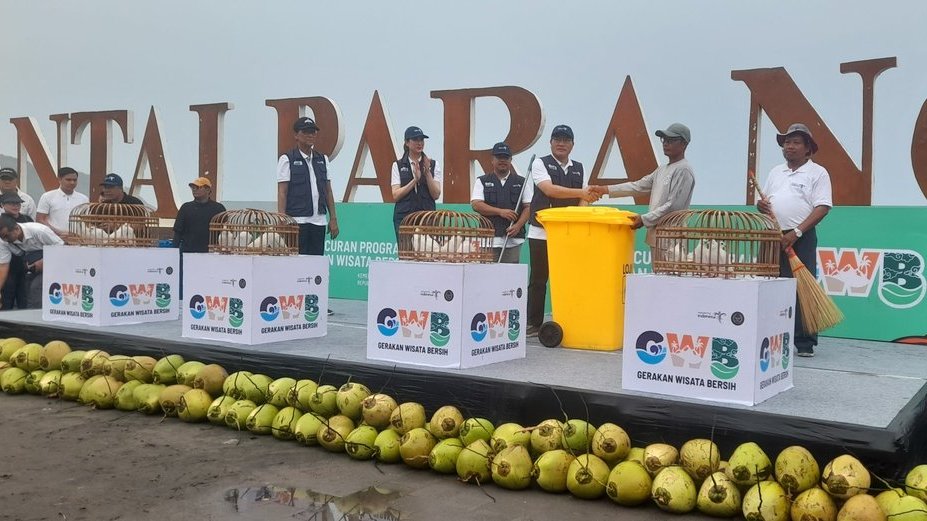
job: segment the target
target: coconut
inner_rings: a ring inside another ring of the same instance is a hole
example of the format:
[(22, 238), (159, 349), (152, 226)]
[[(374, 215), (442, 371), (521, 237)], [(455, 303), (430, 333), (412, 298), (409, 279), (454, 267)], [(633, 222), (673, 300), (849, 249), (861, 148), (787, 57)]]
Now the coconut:
[(145, 383), (151, 383), (153, 380), (153, 373), (157, 360), (149, 356), (133, 356), (125, 365), (123, 375), (126, 381), (136, 380)]
[(271, 434), (273, 422), (280, 409), (270, 403), (266, 403), (256, 407), (248, 416), (245, 424), (247, 429), (253, 433), (258, 434)]
[(12, 337), (0, 342), (0, 362), (9, 362), (12, 356), (18, 349), (27, 344), (23, 339)]
[(185, 385), (189, 387), (193, 388), (193, 383), (197, 374), (207, 365), (202, 362), (196, 361), (187, 361), (178, 367), (176, 371), (176, 380), (177, 384)]
[(123, 383), (111, 376), (101, 375), (97, 375), (86, 382), (82, 388), (81, 393), (81, 401), (86, 404), (89, 404), (98, 409), (108, 409), (113, 407), (116, 394)]
[(39, 364), (41, 369), (46, 370), (59, 370), (61, 362), (64, 356), (71, 352), (71, 348), (66, 342), (58, 340), (54, 340), (47, 343), (44, 347), (41, 354)]
[(340, 414), (348, 417), (355, 421), (360, 421), (362, 418), (363, 402), (371, 393), (367, 387), (359, 383), (348, 382), (340, 387), (336, 394), (336, 405)]
[(595, 499), (600, 497), (604, 494), (610, 470), (605, 462), (592, 454), (583, 454), (576, 457), (569, 467), (566, 482), (567, 488), (574, 496), (584, 499)]
[(392, 429), (397, 431), (401, 436), (416, 428), (424, 428), (425, 424), (425, 412), (424, 408), (420, 403), (412, 402), (406, 402), (397, 406), (390, 415), (390, 425)]
[(253, 400), (258, 405), (265, 403), (268, 389), (273, 380), (271, 377), (263, 374), (255, 373), (243, 379), (238, 382), (242, 385), (241, 390), (244, 394), (245, 399)]
[(654, 478), (651, 489), (651, 496), (659, 508), (666, 511), (679, 514), (690, 512), (697, 506), (697, 491), (696, 486), (690, 475), (682, 467), (673, 465), (663, 468)]
[(542, 453), (533, 463), (531, 475), (540, 488), (548, 492), (558, 493), (566, 491), (566, 482), (570, 464), (574, 461), (575, 457), (571, 454), (563, 449), (553, 449)]
[(112, 355), (105, 360), (103, 365), (102, 374), (112, 377), (120, 381), (125, 381), (124, 372), (126, 366), (131, 357), (124, 355), (120, 355)]
[(10, 364), (28, 372), (34, 371), (40, 368), (40, 364), (43, 346), (36, 343), (29, 343), (21, 347), (10, 357)]
[(376, 428), (368, 425), (361, 425), (350, 432), (346, 438), (345, 443), (345, 451), (351, 458), (361, 460), (368, 460), (375, 456), (377, 450), (375, 443), (378, 434)]
[(617, 464), (610, 472), (606, 485), (606, 494), (613, 501), (620, 505), (627, 506), (634, 506), (639, 505), (651, 498), (652, 478), (642, 464), (636, 461), (624, 461)]
[(312, 412), (305, 412), (296, 423), (293, 430), (296, 441), (308, 446), (317, 445), (317, 433), (325, 425), (325, 418)]
[(428, 462), (428, 466), (433, 470), (440, 473), (449, 474), (453, 474), (456, 470), (456, 462), (460, 453), (464, 448), (462, 441), (458, 438), (449, 438), (440, 440), (430, 452)]
[(479, 484), (487, 482), (491, 477), (490, 463), (494, 455), (494, 453), (487, 441), (482, 439), (478, 439), (465, 447), (458, 456), (456, 464), (456, 471), (459, 478), (465, 482), (475, 482)]
[(344, 452), (346, 438), (355, 427), (354, 421), (344, 415), (334, 415), (328, 419), (326, 424), (318, 431), (317, 438), (320, 445), (327, 450), (334, 452)]
[(307, 412), (311, 410), (309, 401), (312, 395), (316, 390), (318, 386), (316, 382), (310, 379), (302, 379), (297, 381), (295, 385), (291, 388), (287, 394), (287, 405), (298, 408), (301, 412)]
[(391, 429), (385, 429), (377, 434), (374, 444), (376, 448), (376, 460), (383, 463), (398, 463), (401, 459), (401, 455), (399, 449), (401, 442), (401, 436), (395, 431)]
[(102, 374), (104, 365), (110, 354), (104, 351), (95, 349), (86, 351), (86, 352), (80, 363), (80, 371), (83, 376), (88, 379), (93, 376)]
[(208, 392), (202, 389), (193, 389), (184, 393), (181, 397), (177, 406), (177, 414), (180, 420), (187, 422), (200, 422), (206, 419), (208, 410), (211, 404), (212, 399)]
[(24, 386), (25, 393), (37, 395), (41, 393), (40, 381), (46, 373), (46, 371), (38, 369), (29, 373), (26, 378)]
[(520, 445), (513, 445), (504, 449), (493, 457), (491, 468), (491, 475), (494, 482), (500, 487), (513, 490), (520, 490), (528, 487), (531, 482), (531, 472), (533, 464), (528, 449)]
[(437, 441), (432, 434), (422, 427), (418, 427), (410, 430), (402, 435), (400, 442), (400, 454), (404, 463), (413, 468), (420, 469), (428, 468), (429, 460), (429, 454), (436, 444)]
[(246, 422), (249, 416), (258, 406), (252, 400), (238, 400), (231, 405), (230, 405), (226, 413), (225, 420), (225, 424), (230, 427), (241, 430), (246, 428)]
[(617, 463), (623, 460), (627, 457), (630, 450), (631, 444), (629, 437), (624, 429), (612, 423), (605, 423), (600, 426), (593, 435), (591, 445), (592, 453), (600, 458), (612, 467)]
[(294, 407), (287, 406), (279, 410), (272, 423), (271, 428), (271, 432), (274, 437), (281, 440), (289, 440), (294, 439), (294, 430), (296, 425), (302, 414), (299, 410)]
[(526, 448), (530, 446), (530, 433), (522, 426), (516, 423), (506, 423), (497, 427), (494, 431), (491, 440), (491, 444), (493, 451), (497, 453), (512, 445), (520, 445)]
[(190, 386), (182, 384), (175, 384), (165, 387), (160, 393), (158, 399), (161, 409), (166, 416), (172, 417), (177, 416), (177, 407), (182, 396), (188, 391), (193, 390)]
[(246, 371), (238, 371), (233, 373), (232, 373), (224, 380), (222, 388), (222, 394), (233, 397), (237, 400), (244, 399), (238, 394), (240, 393), (239, 382), (247, 377), (251, 377), (253, 373)]
[[(874, 497), (867, 494), (859, 494), (849, 498), (840, 509), (836, 516), (836, 521), (886, 521), (886, 516)], [(927, 518), (927, 511), (921, 513), (921, 518)], [(892, 519), (905, 519), (903, 514), (900, 518), (893, 517)]]
[(563, 425), (558, 419), (548, 419), (543, 421), (530, 431), (530, 446), (533, 453), (540, 455), (546, 452), (561, 449), (563, 446)]
[(63, 357), (60, 365), (60, 369), (63, 373), (80, 372), (80, 364), (86, 353), (86, 351), (77, 350), (79, 351), (72, 351)]
[(908, 472), (905, 479), (905, 489), (908, 495), (914, 496), (922, 500), (927, 501), (927, 464), (923, 464), (915, 467)]
[(696, 506), (700, 512), (715, 517), (733, 517), (741, 511), (741, 493), (736, 485), (724, 472), (716, 471), (708, 476), (702, 483), (696, 501)]
[(459, 436), (459, 432), (464, 420), (463, 416), (457, 407), (451, 406), (443, 406), (435, 412), (430, 421), (430, 431), (439, 439), (454, 438)]
[(24, 392), (26, 379), (29, 373), (23, 369), (16, 367), (9, 367), (0, 374), (0, 389), (9, 394), (20, 394)]
[(89, 405), (91, 384), (92, 385), (104, 375), (95, 375), (86, 379), (82, 387), (79, 395), (77, 401), (82, 404)]
[(820, 469), (813, 455), (806, 448), (799, 446), (791, 446), (782, 450), (775, 460), (775, 478), (792, 497), (816, 486), (820, 479)]
[[(830, 495), (820, 488), (815, 487), (806, 490), (797, 495), (792, 504), (790, 510), (791, 519), (798, 521), (834, 521), (837, 517), (837, 507)], [(788, 490), (784, 485), (784, 489)]]
[(336, 415), (338, 411), (337, 406), (337, 388), (331, 385), (320, 385), (312, 395), (309, 402), (311, 411), (327, 418)]
[(468, 418), (463, 423), (459, 432), (459, 436), (465, 447), (479, 439), (489, 442), (495, 429), (491, 421), (484, 418)]
[(694, 439), (686, 442), (680, 449), (680, 463), (683, 467), (693, 478), (697, 484), (702, 482), (706, 478), (717, 470), (720, 462), (720, 457), (718, 448), (716, 444), (710, 440), (706, 439)]
[(8, 361), (0, 361), (0, 376), (4, 370), (8, 368), (13, 367)]
[(114, 400), (114, 407), (119, 410), (126, 411), (136, 411), (138, 408), (138, 400), (135, 399), (133, 390), (144, 383), (137, 380), (132, 380), (123, 384), (116, 393)]
[(133, 397), (136, 401), (138, 405), (138, 411), (147, 414), (155, 414), (161, 411), (160, 398), (161, 392), (167, 387), (162, 384), (143, 384), (136, 387), (133, 391)]
[(46, 372), (39, 383), (41, 394), (51, 397), (57, 396), (59, 392), (60, 380), (62, 375), (61, 371), (56, 369)]
[(273, 405), (279, 409), (287, 407), (286, 399), (289, 392), (296, 384), (296, 380), (288, 377), (284, 377), (272, 381), (268, 386), (264, 398), (266, 403)]
[(660, 443), (647, 445), (644, 450), (643, 464), (650, 474), (654, 476), (665, 467), (675, 464), (678, 459), (679, 453), (677, 449), (671, 445)]
[(923, 521), (927, 520), (927, 503), (917, 497), (909, 495), (905, 495), (892, 502), (889, 506), (889, 509), (885, 517), (891, 521)]
[(211, 423), (219, 425), (225, 425), (225, 417), (229, 408), (236, 400), (229, 396), (221, 396), (212, 401), (212, 402), (207, 410), (207, 420)]
[(644, 465), (645, 451), (644, 447), (631, 447), (625, 459), (627, 461), (636, 461), (642, 465)]
[(758, 482), (766, 480), (772, 473), (770, 460), (763, 450), (755, 443), (748, 442), (738, 446), (734, 451), (728, 461), (727, 475), (740, 487), (749, 487), (754, 485)]
[(390, 396), (385, 394), (377, 393), (369, 396), (364, 399), (362, 403), (362, 416), (363, 422), (376, 428), (381, 430), (387, 428), (390, 424), (390, 417), (392, 413), (398, 406), (396, 401)]
[(822, 488), (835, 497), (845, 499), (860, 493), (865, 493), (871, 484), (869, 472), (858, 459), (850, 455), (841, 455), (827, 464), (822, 472)]
[(891, 505), (898, 499), (906, 495), (904, 489), (898, 488), (893, 488), (888, 490), (883, 491), (876, 496), (876, 500), (883, 512), (887, 514)]
[(205, 391), (211, 396), (220, 396), (222, 393), (223, 384), (228, 375), (227, 371), (220, 365), (216, 364), (207, 364), (199, 371), (194, 378), (192, 387), (195, 389), (201, 389)]
[(790, 521), (790, 503), (788, 495), (784, 488), (776, 481), (760, 481), (749, 488), (743, 497), (742, 506), (742, 512), (747, 521)]
[(177, 383), (177, 370), (186, 362), (181, 355), (173, 354), (161, 358), (156, 363), (153, 369), (152, 379), (153, 383), (167, 385), (171, 385)]
[(596, 431), (596, 427), (586, 421), (579, 419), (569, 419), (563, 426), (563, 447), (575, 454), (580, 454), (589, 452), (590, 450), (592, 439)]
[(60, 380), (58, 393), (60, 398), (66, 400), (73, 401), (77, 401), (81, 389), (86, 380), (79, 372), (63, 372)]

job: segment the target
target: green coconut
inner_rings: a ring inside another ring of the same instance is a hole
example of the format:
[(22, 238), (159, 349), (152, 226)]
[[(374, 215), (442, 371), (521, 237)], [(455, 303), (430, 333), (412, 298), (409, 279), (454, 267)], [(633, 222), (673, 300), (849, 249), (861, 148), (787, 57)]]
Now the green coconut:
[(88, 379), (93, 376), (102, 374), (105, 363), (109, 357), (109, 353), (98, 349), (94, 349), (86, 352), (80, 363), (80, 371), (83, 376)]
[(348, 382), (341, 386), (336, 393), (336, 405), (340, 414), (348, 417), (356, 422), (362, 420), (363, 402), (371, 393), (367, 387), (359, 383)]
[(908, 472), (905, 478), (905, 490), (907, 494), (918, 498), (924, 501), (927, 501), (927, 464), (923, 464), (915, 467)]
[(530, 431), (530, 446), (533, 453), (540, 455), (546, 452), (555, 450), (562, 449), (563, 445), (563, 425), (558, 419), (548, 419), (543, 421)]
[(325, 418), (313, 412), (305, 412), (299, 419), (294, 427), (294, 435), (297, 442), (309, 446), (318, 445), (317, 436), (318, 432), (325, 424)]
[(239, 386), (239, 383), (244, 383), (244, 379), (253, 376), (253, 373), (246, 371), (238, 371), (233, 373), (232, 373), (224, 380), (222, 388), (222, 394), (233, 397), (237, 400), (244, 399)]
[(801, 492), (797, 495), (791, 505), (790, 512), (791, 519), (798, 521), (836, 521), (838, 512), (835, 502), (829, 494), (820, 488), (814, 487)]
[(60, 382), (62, 374), (60, 370), (56, 369), (56, 370), (47, 371), (40, 381), (39, 384), (41, 394), (46, 396), (53, 397), (57, 396), (59, 392)]
[(720, 461), (720, 457), (718, 448), (716, 444), (710, 440), (706, 439), (692, 439), (683, 444), (679, 453), (679, 461), (682, 466), (690, 475), (697, 484), (699, 484), (710, 475), (717, 471)]
[(66, 342), (58, 340), (54, 340), (47, 343), (42, 350), (39, 364), (40, 368), (47, 371), (52, 370), (59, 370), (62, 360), (67, 354), (71, 352), (71, 348)]
[(459, 432), (459, 436), (465, 447), (477, 440), (481, 439), (489, 442), (495, 429), (491, 421), (485, 418), (475, 418), (467, 418), (463, 423)]
[(122, 385), (116, 393), (114, 401), (114, 407), (119, 410), (126, 411), (136, 411), (138, 408), (138, 402), (134, 396), (134, 391), (138, 386), (143, 385), (143, 382), (136, 380), (130, 380)]
[(63, 373), (59, 382), (59, 398), (70, 401), (75, 401), (79, 398), (79, 394), (82, 387), (86, 380), (79, 372), (69, 372)]
[(630, 439), (625, 430), (619, 426), (612, 423), (606, 423), (599, 426), (593, 436), (591, 445), (592, 453), (600, 458), (607, 463), (611, 467), (623, 460), (627, 457), (631, 447)]
[(115, 354), (117, 355), (112, 355), (105, 360), (103, 364), (102, 374), (112, 377), (120, 381), (125, 381), (124, 371), (127, 364), (131, 359), (131, 356)]
[(690, 512), (697, 506), (697, 488), (692, 478), (684, 468), (675, 465), (662, 468), (653, 479), (651, 490), (651, 496), (659, 508), (666, 511), (679, 514)]
[[(873, 496), (866, 494), (858, 494), (848, 499), (842, 506), (837, 514), (836, 519), (839, 521), (886, 521), (887, 517)], [(923, 517), (927, 518), (927, 512), (923, 512)]]
[(224, 396), (224, 395), (214, 399), (207, 410), (207, 420), (211, 423), (219, 425), (225, 425), (225, 417), (231, 405), (235, 403), (236, 400), (230, 396)]
[(78, 350), (76, 351), (72, 351), (64, 356), (61, 361), (60, 368), (63, 374), (66, 373), (79, 372), (81, 362), (86, 354), (86, 351)]
[(602, 460), (593, 454), (583, 454), (576, 457), (569, 467), (567, 477), (567, 490), (575, 496), (584, 499), (595, 499), (604, 495), (610, 471), (609, 466)]
[(375, 427), (367, 425), (362, 425), (357, 427), (349, 433), (345, 440), (345, 451), (352, 459), (365, 460), (371, 459), (376, 455), (377, 449), (375, 443), (378, 433)]
[(5, 392), (9, 394), (20, 394), (24, 392), (26, 379), (29, 373), (23, 369), (18, 367), (9, 367), (0, 374), (0, 387)]
[(413, 402), (406, 402), (397, 406), (390, 415), (390, 425), (392, 429), (403, 435), (415, 428), (424, 428), (426, 424), (425, 408), (419, 403)]
[(24, 370), (28, 373), (36, 370), (40, 368), (40, 363), (43, 349), (42, 345), (35, 343), (29, 343), (21, 347), (11, 356), (10, 361), (11, 365)]
[(299, 419), (301, 418), (302, 414), (297, 408), (286, 406), (279, 410), (272, 423), (271, 432), (274, 437), (281, 440), (290, 440), (295, 438), (294, 430)]
[(756, 443), (748, 442), (740, 445), (735, 449), (728, 461), (727, 476), (740, 487), (749, 487), (754, 485), (758, 482), (766, 480), (772, 473), (772, 465), (767, 455)]
[(11, 337), (0, 342), (0, 362), (9, 362), (12, 356), (18, 349), (27, 344), (23, 339), (15, 337)]
[(734, 517), (741, 511), (742, 496), (736, 484), (723, 472), (717, 471), (708, 476), (702, 483), (697, 498), (696, 505), (699, 511), (712, 517)]
[(267, 402), (256, 407), (248, 416), (245, 423), (246, 428), (253, 433), (258, 434), (270, 434), (272, 430), (273, 421), (279, 411), (277, 407)]
[(761, 481), (751, 486), (744, 495), (742, 503), (742, 513), (747, 521), (789, 521), (791, 504), (788, 495), (784, 488), (777, 481)]
[(176, 380), (177, 384), (185, 385), (189, 387), (193, 388), (193, 384), (197, 374), (207, 365), (202, 362), (196, 361), (187, 361), (178, 367), (176, 371)]
[(778, 481), (792, 497), (797, 495), (816, 486), (821, 478), (820, 469), (813, 455), (806, 448), (799, 446), (791, 446), (782, 450), (776, 459), (774, 468), (776, 481)]
[(201, 389), (205, 391), (212, 397), (221, 396), (224, 382), (228, 376), (227, 371), (220, 364), (207, 364), (194, 376), (192, 387), (195, 389)]
[(374, 444), (376, 448), (376, 460), (383, 463), (397, 463), (401, 461), (401, 455), (399, 449), (401, 442), (401, 437), (397, 431), (390, 429), (385, 429), (377, 434)]
[(905, 490), (900, 488), (894, 488), (880, 492), (876, 497), (876, 500), (883, 512), (887, 514), (891, 505), (898, 499), (906, 495)]
[(346, 437), (354, 430), (355, 425), (352, 419), (342, 415), (334, 415), (327, 419), (327, 423), (318, 431), (317, 440), (322, 447), (332, 452), (345, 452), (345, 447)]
[(164, 387), (159, 395), (158, 399), (161, 409), (167, 417), (177, 417), (177, 408), (181, 398), (184, 394), (192, 389), (190, 386), (182, 384), (175, 384)]
[(31, 372), (27, 375), (24, 388), (26, 393), (36, 395), (41, 394), (40, 382), (46, 373), (46, 371), (38, 369)]
[(209, 394), (203, 389), (191, 389), (183, 394), (180, 399), (177, 406), (177, 414), (180, 420), (189, 423), (205, 421), (207, 417), (208, 410), (213, 400)]
[(528, 449), (520, 445), (511, 445), (494, 456), (491, 466), (491, 476), (494, 482), (500, 487), (512, 490), (520, 490), (530, 486), (533, 463)]
[(458, 437), (461, 428), (464, 421), (463, 415), (457, 407), (447, 405), (439, 408), (430, 419), (430, 431), (439, 439), (454, 438)]
[(915, 496), (907, 495), (897, 499), (890, 504), (888, 512), (885, 517), (891, 521), (923, 521), (927, 520), (927, 503)]
[(625, 461), (617, 463), (609, 474), (606, 485), (606, 495), (617, 504), (625, 506), (634, 506), (639, 505), (651, 498), (652, 478), (643, 465), (636, 461)]
[(155, 364), (152, 375), (152, 382), (156, 384), (169, 385), (177, 383), (177, 371), (185, 362), (182, 356), (177, 354), (172, 354), (161, 358)]
[(458, 456), (456, 464), (456, 471), (459, 478), (465, 482), (485, 483), (491, 479), (491, 470), (490, 465), (491, 461), (494, 456), (494, 452), (487, 441), (482, 439), (478, 439), (465, 447)]
[(822, 473), (822, 488), (836, 498), (847, 499), (857, 494), (866, 493), (871, 483), (870, 473), (858, 459), (850, 455), (841, 455), (827, 464)]
[(157, 362), (157, 360), (149, 356), (133, 356), (125, 365), (123, 375), (126, 381), (136, 380), (145, 383), (153, 383), (154, 368)]
[(164, 384), (143, 384), (136, 387), (133, 391), (133, 397), (136, 401), (138, 405), (138, 411), (147, 414), (155, 414), (161, 411), (160, 398), (161, 393), (166, 387)]
[(404, 463), (412, 468), (421, 469), (428, 468), (429, 456), (437, 441), (432, 434), (422, 427), (418, 427), (410, 430), (402, 435), (400, 442), (400, 454)]
[(327, 418), (336, 415), (338, 411), (337, 406), (337, 388), (331, 385), (320, 385), (312, 395), (309, 402), (310, 408), (315, 413)]
[(398, 406), (397, 402), (390, 396), (386, 394), (378, 393), (366, 397), (362, 403), (362, 416), (363, 422), (374, 427), (379, 430), (385, 429), (390, 426), (390, 418), (392, 413)]
[(563, 426), (563, 447), (574, 454), (580, 454), (590, 452), (592, 439), (596, 431), (596, 427), (584, 420), (578, 419), (569, 419)]
[(99, 409), (108, 409), (113, 407), (116, 394), (123, 383), (111, 376), (101, 375), (97, 375), (87, 380), (82, 388), (79, 399), (82, 403), (87, 404)]
[(665, 467), (673, 465), (677, 462), (679, 455), (678, 450), (671, 445), (660, 443), (647, 445), (644, 450), (643, 465), (653, 477)]
[(437, 472), (447, 474), (452, 474), (456, 472), (456, 462), (460, 453), (464, 448), (462, 441), (458, 438), (447, 438), (439, 441), (429, 454), (428, 464), (431, 469)]
[(567, 489), (566, 483), (570, 465), (574, 461), (575, 457), (570, 453), (562, 449), (553, 449), (542, 453), (533, 463), (531, 475), (540, 488), (548, 492), (557, 493), (565, 492)]
[(504, 423), (496, 428), (491, 439), (491, 444), (493, 451), (497, 453), (512, 445), (520, 445), (526, 448), (530, 447), (530, 432), (521, 425), (516, 423)]
[(283, 377), (272, 381), (268, 386), (265, 396), (265, 402), (281, 409), (288, 406), (287, 401), (287, 397), (291, 389), (295, 387), (296, 383), (295, 379), (287, 377)]

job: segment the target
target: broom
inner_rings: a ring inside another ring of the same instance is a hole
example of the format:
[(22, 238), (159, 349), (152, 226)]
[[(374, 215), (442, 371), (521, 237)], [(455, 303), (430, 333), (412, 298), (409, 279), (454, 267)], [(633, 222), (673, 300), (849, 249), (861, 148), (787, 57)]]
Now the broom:
[[(797, 294), (801, 309), (801, 318), (805, 331), (814, 334), (832, 327), (841, 322), (844, 318), (843, 314), (830, 297), (826, 293), (799, 258), (791, 246), (785, 249), (789, 259), (789, 263), (797, 283)], [(748, 175), (754, 187), (762, 200), (767, 201), (760, 187), (753, 171), (749, 171)], [(769, 215), (777, 227), (781, 228), (774, 215)]]

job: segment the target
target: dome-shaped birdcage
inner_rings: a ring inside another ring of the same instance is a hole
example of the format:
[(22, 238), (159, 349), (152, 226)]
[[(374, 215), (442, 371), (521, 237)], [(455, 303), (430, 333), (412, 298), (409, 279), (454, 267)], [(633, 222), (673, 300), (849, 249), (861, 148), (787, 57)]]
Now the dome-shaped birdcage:
[(661, 274), (732, 278), (748, 276), (775, 277), (779, 276), (779, 265), (781, 232), (772, 220), (763, 214), (746, 212), (708, 209), (710, 210), (681, 210), (666, 215), (655, 227), (655, 245), (652, 252), (653, 272)]
[(216, 215), (211, 219), (209, 226), (209, 252), (214, 253), (257, 255), (298, 255), (298, 225), (293, 218), (284, 214), (253, 209), (243, 209), (223, 212)]
[(85, 203), (72, 208), (69, 219), (69, 243), (87, 246), (126, 247), (152, 247), (156, 245), (158, 220), (146, 206), (137, 204), (101, 203)]
[(404, 218), (399, 227), (399, 259), (430, 262), (464, 263), (468, 262), (487, 263), (493, 262), (492, 244), (494, 232), (492, 222), (478, 214), (443, 210), (414, 212)]

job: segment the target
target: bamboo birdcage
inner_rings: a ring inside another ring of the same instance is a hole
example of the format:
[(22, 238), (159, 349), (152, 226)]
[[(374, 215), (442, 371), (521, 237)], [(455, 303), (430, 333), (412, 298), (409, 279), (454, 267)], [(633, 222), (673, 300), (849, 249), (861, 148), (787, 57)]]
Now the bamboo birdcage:
[(780, 243), (781, 233), (773, 221), (763, 214), (746, 212), (708, 209), (710, 210), (681, 210), (666, 215), (655, 227), (655, 245), (652, 251), (653, 272), (661, 274), (731, 278), (751, 276), (762, 277), (777, 277), (779, 273)]
[(298, 244), (299, 226), (293, 218), (284, 214), (253, 209), (242, 209), (223, 212), (214, 216), (209, 223), (209, 252), (213, 253), (280, 256), (295, 255), (299, 252)]
[(405, 217), (399, 225), (398, 259), (429, 262), (466, 263), (491, 263), (494, 259), (492, 248), (494, 230), (491, 221), (478, 214), (443, 210), (414, 212)]
[(84, 203), (73, 208), (69, 218), (69, 243), (87, 246), (126, 247), (152, 247), (156, 245), (158, 220), (146, 206), (138, 204), (101, 203)]

